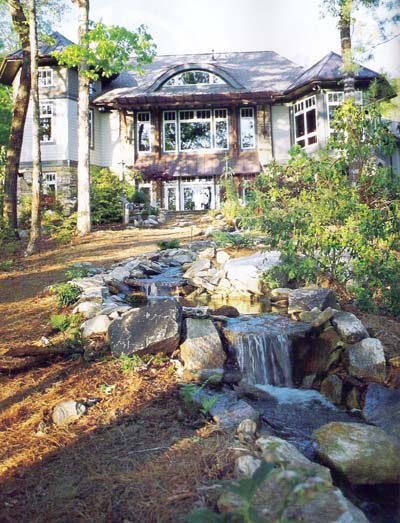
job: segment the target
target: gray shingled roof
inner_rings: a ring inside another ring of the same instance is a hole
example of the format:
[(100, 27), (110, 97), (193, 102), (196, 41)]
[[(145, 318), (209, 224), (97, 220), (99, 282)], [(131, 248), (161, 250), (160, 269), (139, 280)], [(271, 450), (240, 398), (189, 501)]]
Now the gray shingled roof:
[[(39, 43), (39, 55), (41, 58), (48, 57), (52, 56), (52, 53), (56, 51), (63, 51), (67, 47), (75, 43), (65, 37), (61, 34), (55, 30), (50, 36), (51, 39), (54, 40), (54, 43), (43, 42)], [(13, 59), (11, 60), (22, 58), (22, 50), (20, 49), (7, 56), (7, 59)]]
[[(191, 94), (202, 95), (200, 94), (254, 92), (282, 93), (293, 82), (304, 69), (291, 61), (272, 51), (260, 51), (258, 52), (240, 52), (207, 54), (171, 55), (157, 56), (151, 64), (145, 67), (145, 75), (140, 75), (132, 71), (125, 71), (109, 84), (108, 90), (96, 99), (94, 103), (109, 103), (116, 100), (121, 101), (146, 96), (147, 98), (156, 97), (160, 95), (173, 96)], [(230, 84), (219, 84), (194, 86), (164, 87), (154, 90), (154, 85), (161, 76), (170, 72), (172, 76), (180, 66), (189, 66), (193, 69), (206, 69), (225, 74), (235, 80)]]
[[(341, 56), (331, 51), (318, 62), (306, 70), (287, 88), (286, 92), (289, 92), (309, 83), (316, 81), (336, 81), (341, 79), (344, 77), (342, 68), (343, 66), (343, 61)], [(356, 79), (363, 80), (372, 80), (380, 76), (379, 74), (367, 68), (360, 66), (356, 73)]]

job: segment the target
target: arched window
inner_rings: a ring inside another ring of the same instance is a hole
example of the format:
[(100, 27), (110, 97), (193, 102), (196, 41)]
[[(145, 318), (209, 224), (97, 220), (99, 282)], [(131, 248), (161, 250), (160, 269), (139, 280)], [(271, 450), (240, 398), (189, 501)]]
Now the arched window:
[(170, 87), (190, 85), (191, 86), (196, 85), (219, 84), (225, 84), (226, 82), (219, 76), (213, 73), (207, 71), (201, 70), (189, 70), (177, 74), (168, 79), (164, 84), (164, 86)]

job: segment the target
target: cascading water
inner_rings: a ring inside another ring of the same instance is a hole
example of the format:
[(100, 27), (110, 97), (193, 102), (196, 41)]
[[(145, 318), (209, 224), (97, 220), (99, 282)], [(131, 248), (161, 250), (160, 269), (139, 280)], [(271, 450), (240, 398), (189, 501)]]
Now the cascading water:
[(292, 369), (290, 357), (290, 350), (291, 342), (286, 334), (281, 334), (275, 335), (267, 332), (258, 334), (249, 333), (239, 336), (235, 347), (237, 359), (244, 380), (249, 383), (260, 384), (269, 384), (279, 386), (291, 387), (293, 385), (292, 378)]
[(248, 315), (228, 320), (224, 328), (224, 334), (234, 352), (244, 380), (251, 384), (272, 385), (283, 387), (293, 387), (291, 356), (291, 336), (305, 327), (301, 322), (292, 322), (289, 318), (275, 315), (260, 315), (256, 316)]

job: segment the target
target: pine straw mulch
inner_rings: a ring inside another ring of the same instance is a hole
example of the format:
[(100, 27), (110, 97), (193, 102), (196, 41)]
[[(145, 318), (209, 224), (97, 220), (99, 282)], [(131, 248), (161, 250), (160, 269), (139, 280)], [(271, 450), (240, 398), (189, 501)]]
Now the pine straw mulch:
[[(53, 523), (91, 522), (176, 523), (197, 504), (201, 504), (203, 497), (201, 486), (208, 480), (231, 476), (233, 459), (232, 436), (192, 414), (184, 412), (175, 376), (170, 363), (156, 363), (144, 370), (121, 373), (118, 360), (107, 358), (99, 362), (61, 361), (44, 369), (36, 369), (12, 378), (2, 377), (0, 385), (8, 394), (0, 402), (0, 430), (2, 442), (0, 448), (0, 522)], [(66, 428), (58, 428), (48, 423), (52, 409), (60, 401), (67, 399), (83, 399), (94, 397), (101, 399), (97, 404), (89, 408), (87, 414)]]

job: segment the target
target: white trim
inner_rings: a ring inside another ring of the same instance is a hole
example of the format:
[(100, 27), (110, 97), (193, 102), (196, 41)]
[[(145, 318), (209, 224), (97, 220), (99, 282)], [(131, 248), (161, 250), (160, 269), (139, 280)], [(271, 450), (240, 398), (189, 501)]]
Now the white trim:
[[(318, 116), (316, 96), (313, 95), (293, 103), (293, 118), (294, 134), (295, 144), (303, 148), (315, 146), (318, 142)], [(296, 116), (303, 116), (304, 130), (304, 135), (297, 137), (296, 134)], [(312, 112), (310, 111), (315, 111), (315, 131), (308, 132), (307, 117), (307, 113)], [(311, 139), (315, 139), (314, 143), (308, 143)], [(300, 141), (304, 141), (304, 146), (300, 145)]]
[[(241, 150), (255, 150), (257, 146), (256, 137), (257, 134), (256, 131), (255, 110), (254, 107), (246, 107), (240, 107), (239, 117), (239, 121), (240, 147)], [(243, 125), (244, 122), (253, 122), (253, 146), (243, 146), (243, 138), (242, 131), (244, 126)]]

